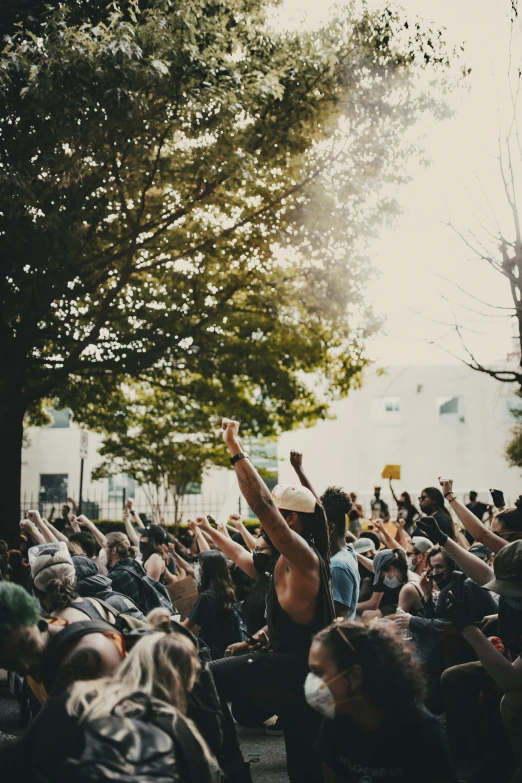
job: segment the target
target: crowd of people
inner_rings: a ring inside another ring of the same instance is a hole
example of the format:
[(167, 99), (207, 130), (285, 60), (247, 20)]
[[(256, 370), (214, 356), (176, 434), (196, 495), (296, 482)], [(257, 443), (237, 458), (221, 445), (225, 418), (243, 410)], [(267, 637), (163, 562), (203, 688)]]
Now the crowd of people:
[[(237, 421), (224, 419), (223, 435), (241, 492), (261, 525), (252, 535), (237, 514), (225, 525), (204, 516), (189, 522), (189, 538), (183, 541), (143, 519), (129, 499), (124, 510), (125, 530), (104, 533), (71, 505), (54, 524), (34, 510), (21, 523), (21, 548), (11, 551), (0, 541), (0, 667), (8, 672), (11, 689), (24, 707), (26, 727), (22, 738), (0, 742), (0, 768), (5, 780), (49, 783), (177, 781), (184, 783), (248, 783), (253, 778), (238, 741), (237, 725), (263, 728), (267, 734), (283, 735), (290, 783), (454, 783), (458, 781), (522, 781), (522, 499), (507, 509), (501, 491), (492, 490), (491, 503), (482, 503), (472, 491), (468, 505), (459, 502), (448, 477), (421, 491), (417, 507), (405, 491), (388, 506), (377, 487), (368, 517), (355, 494), (330, 485), (319, 497), (305, 471), (302, 455), (292, 451), (291, 459), (298, 481), (269, 490), (241, 445)], [(183, 617), (171, 599), (180, 580), (197, 583), (197, 596)]]

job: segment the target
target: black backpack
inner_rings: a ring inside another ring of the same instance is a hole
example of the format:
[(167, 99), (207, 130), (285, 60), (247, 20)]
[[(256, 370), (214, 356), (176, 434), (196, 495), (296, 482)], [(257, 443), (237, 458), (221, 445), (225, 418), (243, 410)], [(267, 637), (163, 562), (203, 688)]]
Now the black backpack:
[(120, 564), (118, 568), (132, 574), (139, 583), (139, 589), (143, 606), (146, 607), (146, 613), (156, 608), (166, 608), (171, 614), (175, 613), (169, 594), (165, 586), (147, 575), (142, 576), (138, 574), (131, 568)]
[(92, 783), (100, 781), (116, 781), (120, 783), (181, 783), (173, 740), (168, 734), (154, 724), (135, 718), (112, 715), (83, 723), (83, 751), (79, 759), (68, 759), (63, 768), (64, 778), (73, 783)]

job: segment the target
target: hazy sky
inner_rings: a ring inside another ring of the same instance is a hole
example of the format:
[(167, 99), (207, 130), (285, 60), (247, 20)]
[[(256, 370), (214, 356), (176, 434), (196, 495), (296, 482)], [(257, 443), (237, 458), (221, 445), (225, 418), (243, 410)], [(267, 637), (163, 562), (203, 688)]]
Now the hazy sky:
[[(459, 355), (465, 355), (453, 325), (456, 321), (464, 327), (463, 335), (470, 349), (485, 361), (502, 360), (512, 348), (511, 333), (513, 320), (502, 311), (493, 310), (468, 297), (442, 278), (447, 278), (484, 301), (503, 306), (511, 305), (508, 283), (484, 261), (476, 258), (451, 229), (441, 224), (449, 218), (461, 230), (472, 227), (482, 207), (487, 213), (489, 201), (501, 220), (510, 226), (497, 165), (499, 114), (505, 130), (509, 112), (508, 74), (510, 43), (509, 0), (405, 0), (400, 4), (408, 13), (447, 28), (449, 39), (465, 45), (464, 61), (473, 70), (463, 89), (449, 99), (456, 116), (443, 124), (430, 120), (425, 123), (423, 145), (433, 163), (428, 169), (412, 167), (413, 181), (396, 193), (404, 211), (394, 229), (384, 231), (371, 249), (371, 257), (379, 276), (368, 284), (368, 296), (378, 314), (386, 318), (384, 330), (370, 345), (371, 354), (378, 364), (437, 364), (455, 361), (430, 340)], [(331, 0), (285, 0), (285, 19), (296, 19), (306, 14), (307, 24), (314, 25), (327, 18), (333, 6)]]

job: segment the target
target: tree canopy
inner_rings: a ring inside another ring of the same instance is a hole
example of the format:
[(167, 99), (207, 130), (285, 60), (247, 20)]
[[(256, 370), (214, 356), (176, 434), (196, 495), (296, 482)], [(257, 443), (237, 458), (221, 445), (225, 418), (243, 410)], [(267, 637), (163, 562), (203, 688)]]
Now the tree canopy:
[(414, 75), (422, 68), (446, 69), (451, 61), (442, 33), (411, 24), (389, 9), (374, 13), (351, 3), (330, 26), (312, 33), (275, 32), (266, 25), (266, 4), (260, 0), (138, 0), (44, 4), (28, 1), (7, 4), (2, 20), (3, 48), (0, 57), (0, 250), (4, 272), (0, 280), (0, 430), (4, 441), (2, 472), (8, 489), (5, 506), (10, 539), (16, 531), (23, 417), (50, 396), (73, 409), (77, 419), (92, 423), (101, 407), (116, 411), (129, 378), (194, 399), (203, 385), (215, 402), (236, 401), (251, 432), (262, 434), (312, 421), (326, 412), (327, 396), (317, 394), (308, 378), (312, 373), (329, 394), (344, 393), (357, 381), (366, 361), (363, 342), (373, 322), (363, 308), (361, 295), (367, 273), (365, 241), (395, 206), (382, 186), (399, 180), (403, 135), (426, 107), (440, 109), (424, 95), (412, 99)]

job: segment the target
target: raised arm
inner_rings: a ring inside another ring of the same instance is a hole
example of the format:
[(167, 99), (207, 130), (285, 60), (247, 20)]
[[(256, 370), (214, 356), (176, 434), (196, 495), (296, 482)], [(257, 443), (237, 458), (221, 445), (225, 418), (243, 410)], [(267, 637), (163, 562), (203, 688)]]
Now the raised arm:
[(58, 540), (47, 526), (44, 524), (39, 512), (36, 510), (29, 510), (27, 513), (27, 517), (36, 527), (38, 529), (44, 540), (44, 542), (51, 543), (56, 543)]
[(257, 544), (256, 538), (248, 531), (241, 518), (240, 514), (232, 514), (230, 518), (233, 523), (236, 530), (240, 532), (244, 541), (250, 552), (256, 548)]
[(374, 520), (373, 524), (377, 529), (380, 537), (384, 544), (390, 549), (399, 549), (405, 551), (403, 546), (395, 539), (390, 535), (386, 529), (382, 520), (378, 519), (379, 520)]
[(418, 521), (418, 525), (428, 536), (432, 540), (441, 545), (468, 577), (481, 586), (494, 579), (494, 572), (492, 568), (479, 558), (468, 551), (452, 540), (442, 531), (433, 517), (424, 517)]
[(135, 501), (131, 498), (128, 498), (126, 502), (126, 506), (128, 509), (130, 514), (131, 520), (138, 528), (146, 528), (134, 505)]
[(55, 528), (55, 526), (45, 518), (42, 518), (42, 522), (47, 528), (55, 538), (56, 540), (66, 542), (66, 544), (69, 540), (68, 537)]
[(46, 541), (41, 533), (34, 523), (27, 519), (23, 519), (25, 520), (20, 521), (20, 525), (21, 531), (29, 535), (31, 539), (33, 544), (37, 545), (46, 543)]
[(290, 462), (296, 473), (299, 479), (300, 483), (312, 492), (316, 498), (318, 497), (309, 480), (304, 471), (302, 463), (302, 453), (292, 450), (290, 453)]
[(88, 530), (93, 536), (101, 549), (105, 548), (107, 545), (107, 541), (105, 535), (84, 515), (80, 515), (77, 519), (79, 525), (84, 528)]
[(177, 566), (185, 571), (188, 576), (194, 577), (194, 570), (192, 566), (188, 563), (174, 550), (173, 555), (176, 562)]
[(188, 520), (187, 524), (194, 533), (198, 547), (200, 552), (209, 551), (210, 547), (197, 522), (193, 520)]
[[(304, 539), (290, 528), (276, 506), (267, 487), (248, 458), (243, 458), (235, 462), (234, 466), (240, 489), (248, 504), (259, 520), (269, 536), (277, 550), (298, 570), (308, 574), (316, 569), (317, 561), (315, 553)], [(242, 452), (238, 435), (239, 423), (229, 419), (223, 419), (224, 440), (232, 458)]]
[(389, 485), (391, 492), (393, 498), (397, 506), (399, 506), (399, 502), (398, 499), (395, 494), (392, 482), (392, 480), (390, 477), (389, 481)]
[(256, 578), (258, 576), (253, 564), (253, 559), (252, 554), (248, 552), (239, 544), (212, 527), (206, 517), (197, 517), (197, 523), (198, 527), (209, 535), (214, 544), (245, 573), (252, 578)]
[(137, 533), (132, 523), (131, 518), (131, 512), (127, 504), (123, 511), (123, 519), (127, 536), (132, 545), (139, 548), (140, 541), (140, 537)]
[(458, 500), (452, 490), (453, 480), (439, 477), (439, 481), (441, 486), (443, 495), (447, 500), (466, 530), (477, 541), (482, 543), (496, 553), (506, 545), (506, 541), (491, 531), (463, 504)]
[(72, 508), (72, 512), (75, 516), (76, 515), (78, 514), (78, 506), (74, 500), (75, 499), (68, 497), (70, 498), (67, 498), (68, 503), (70, 503)]

